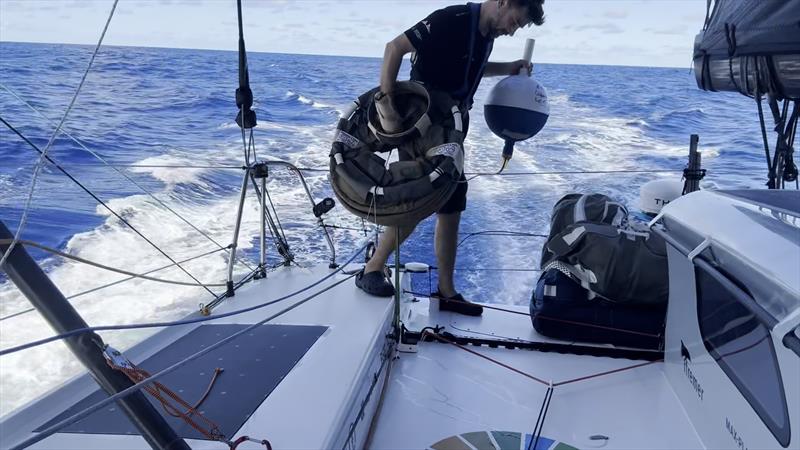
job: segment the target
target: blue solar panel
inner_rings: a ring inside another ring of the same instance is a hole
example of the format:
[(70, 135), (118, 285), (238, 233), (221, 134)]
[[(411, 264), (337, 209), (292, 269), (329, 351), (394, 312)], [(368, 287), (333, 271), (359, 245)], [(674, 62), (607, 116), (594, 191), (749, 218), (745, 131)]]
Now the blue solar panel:
[[(188, 404), (194, 405), (207, 390), (216, 368), (222, 369), (209, 395), (198, 409), (198, 413), (217, 424), (221, 432), (228, 438), (232, 437), (254, 411), (270, 394), (308, 350), (328, 328), (323, 326), (263, 325), (208, 353), (159, 379), (161, 383), (180, 395)], [(236, 324), (207, 324), (200, 326), (138, 365), (153, 374), (249, 326)], [(67, 433), (108, 434), (140, 434), (115, 403), (60, 431)], [(34, 431), (40, 431), (108, 397), (104, 391), (97, 390)], [(148, 398), (181, 438), (200, 439), (206, 438), (181, 419), (166, 414), (158, 401), (146, 394)]]

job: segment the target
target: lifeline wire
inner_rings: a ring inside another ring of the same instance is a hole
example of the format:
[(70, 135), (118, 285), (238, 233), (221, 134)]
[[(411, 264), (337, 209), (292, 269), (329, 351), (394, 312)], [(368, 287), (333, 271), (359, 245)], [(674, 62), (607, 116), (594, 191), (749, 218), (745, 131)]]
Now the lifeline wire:
[[(199, 280), (192, 275), (164, 251), (160, 248), (137, 229), (133, 225), (111, 208), (107, 204), (62, 167), (49, 156), (45, 156), (45, 158), (95, 200), (139, 236), (160, 253), (167, 258), (170, 262), (175, 263), (178, 268), (185, 273), (197, 283), (202, 284)], [(4, 119), (0, 115), (0, 121), (32, 147), (41, 153), (42, 151), (36, 145), (23, 135)], [(18, 240), (18, 237), (15, 238), (6, 254), (8, 255)], [(204, 287), (212, 296), (216, 296), (210, 289)], [(0, 262), (0, 267), (2, 267), (2, 262)]]
[(13, 241), (8, 249), (0, 259), (0, 266), (1, 268), (13, 250), (23, 231), (27, 222), (28, 216), (32, 201), (37, 179), (49, 150), (53, 144), (75, 103), (89, 73), (96, 56), (98, 53), (116, 8), (118, 0), (114, 0), (111, 10), (100, 37), (91, 57), (87, 67), (73, 96), (68, 106), (58, 124), (55, 130), (37, 161), (35, 165), (28, 194), (18, 228)]
[[(11, 450), (21, 450), (34, 444), (54, 434), (63, 428), (77, 422), (114, 401), (127, 396), (173, 371), (213, 350), (222, 346), (244, 334), (296, 308), (332, 288), (349, 280), (353, 276), (349, 276), (317, 292), (312, 294), (271, 316), (245, 328), (218, 342), (205, 348), (145, 379), (87, 408), (82, 411), (71, 416), (48, 428), (40, 431), (35, 435), (12, 448)], [(226, 317), (224, 314), (216, 318)], [(332, 272), (328, 277), (336, 273)]]
[[(562, 323), (600, 329), (652, 338), (660, 339), (662, 336), (658, 334), (654, 334), (635, 331), (589, 323), (556, 318), (539, 315), (536, 318)], [(484, 304), (482, 306), (487, 309), (496, 310), (502, 312), (530, 317), (530, 313), (521, 311), (517, 311)], [(427, 294), (415, 292), (408, 290), (404, 290), (404, 292), (419, 297), (440, 298), (433, 294), (434, 293)]]
[[(474, 176), (471, 179), (478, 177), (499, 176), (519, 176), (542, 175), (565, 175), (588, 174), (608, 174), (631, 173), (678, 173), (683, 171), (676, 169), (623, 169), (619, 170), (591, 171), (580, 170), (568, 171), (542, 171), (520, 172), (504, 172), (500, 173), (494, 172), (464, 172), (464, 175)], [(312, 168), (307, 167), (303, 168), (298, 168), (298, 170), (309, 172), (329, 172), (331, 169), (323, 168)]]
[(367, 245), (366, 243), (355, 251), (349, 259), (337, 269), (313, 283), (292, 293), (286, 295), (277, 299), (249, 307), (214, 316), (202, 317), (169, 322), (159, 322), (139, 324), (98, 326), (76, 329), (69, 332), (57, 335), (31, 342), (7, 349), (0, 350), (0, 356), (2, 356), (38, 346), (84, 333), (102, 331), (113, 331), (137, 329), (168, 327), (199, 323), (228, 317), (248, 312), (268, 306), (286, 300), (310, 289), (322, 283), (342, 271), (344, 267), (355, 259)]
[[(171, 208), (140, 184), (130, 177), (117, 167), (110, 164), (101, 156), (87, 147), (80, 141), (65, 130), (60, 131), (84, 150), (104, 164), (98, 167), (106, 166), (114, 170), (121, 176), (130, 182), (167, 210), (214, 244), (221, 249), (225, 248), (208, 235)], [(0, 83), (0, 87), (5, 90), (33, 111), (49, 122), (51, 121), (42, 113), (6, 86)], [(236, 259), (250, 270), (254, 270), (246, 262), (239, 258)], [(209, 168), (209, 166), (195, 166), (194, 168)], [(133, 165), (129, 167), (151, 167), (149, 166), (139, 166)], [(99, 166), (95, 164), (91, 166)]]
[[(202, 287), (225, 287), (225, 283), (210, 284), (184, 282), (173, 280), (162, 279), (111, 267), (73, 255), (59, 251), (59, 250), (26, 240), (18, 240), (17, 242), (33, 247), (38, 248), (47, 252), (88, 265), (109, 271), (147, 280), (152, 281), (183, 286)], [(0, 244), (8, 244), (14, 241), (10, 239), (0, 239)], [(177, 264), (177, 262), (172, 264)]]
[[(134, 276), (129, 276), (119, 280), (89, 289), (67, 296), (66, 299), (69, 300), (110, 287), (137, 278)], [(0, 318), (0, 322), (9, 319), (35, 311), (35, 308), (29, 308)], [(177, 262), (184, 263), (210, 255), (221, 251), (223, 249), (217, 249), (185, 259)], [(175, 264), (169, 264), (142, 273), (146, 275), (156, 272), (175, 266)]]

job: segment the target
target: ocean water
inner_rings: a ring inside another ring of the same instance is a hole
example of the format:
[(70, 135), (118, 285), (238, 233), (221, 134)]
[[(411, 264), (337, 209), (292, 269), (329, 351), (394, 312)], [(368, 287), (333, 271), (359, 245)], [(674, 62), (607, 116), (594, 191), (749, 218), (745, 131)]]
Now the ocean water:
[[(147, 190), (147, 194), (62, 133), (49, 152), (53, 159), (174, 259), (185, 259), (217, 248), (214, 244), (151, 198), (156, 197), (216, 241), (227, 245), (232, 237), (243, 158), (241, 134), (233, 120), (236, 116), (237, 56), (234, 52), (118, 47), (103, 48), (63, 129)], [(536, 64), (534, 74), (549, 90), (551, 116), (545, 129), (530, 141), (519, 143), (507, 172), (679, 170), (685, 167), (690, 133), (699, 134), (707, 188), (756, 188), (764, 185), (766, 170), (754, 103), (741, 95), (698, 91), (690, 69)], [(680, 173), (641, 173), (484, 176), (470, 181), (455, 283), (464, 296), (478, 301), (505, 304), (528, 304), (543, 239), (530, 236), (469, 235), (489, 231), (547, 234), (551, 205), (570, 192), (600, 192), (622, 200), (636, 211), (640, 184), (661, 177), (680, 178)], [(248, 55), (259, 125), (255, 131), (257, 156), (284, 160), (305, 168), (326, 169), (333, 130), (341, 110), (358, 95), (377, 84), (381, 59), (256, 53)], [(23, 238), (112, 266), (142, 273), (170, 262), (49, 164), (41, 171)], [(87, 46), (1, 43), (0, 53), (0, 115), (40, 148), (46, 145), (75, 90), (93, 49)], [(73, 304), (91, 326), (178, 319), (212, 298), (204, 289), (175, 287), (139, 279), (73, 298)], [(80, 367), (61, 343), (55, 343), (0, 358), (0, 416), (78, 374)], [(275, 169), (267, 187), (300, 265), (326, 263), (329, 251), (295, 175)], [(4, 126), (0, 131), (0, 219), (13, 231), (17, 229), (38, 153)], [(466, 144), (468, 173), (498, 170), (502, 143), (485, 125), (481, 104), (496, 79), (487, 78), (478, 90)], [(31, 252), (67, 297), (116, 280), (121, 276), (35, 251)], [(36, 312), (0, 320), (0, 349), (53, 334)], [(340, 259), (349, 257), (361, 235), (362, 222), (337, 206), (325, 221), (349, 229), (331, 230)], [(423, 221), (401, 251), (402, 260), (436, 264), (432, 245), (434, 220)], [(248, 196), (239, 243), (250, 261), (256, 260), (258, 220), (256, 199)], [(225, 257), (219, 252), (184, 265), (203, 282), (218, 283), (225, 278)], [(0, 272), (0, 319), (31, 307), (28, 302)], [(316, 200), (332, 195), (324, 170), (304, 172)], [(127, 348), (153, 331), (104, 333), (104, 338), (118, 348)], [(186, 279), (176, 268), (156, 273), (161, 278)], [(414, 286), (428, 290), (427, 276)], [(237, 264), (238, 275), (247, 270)]]

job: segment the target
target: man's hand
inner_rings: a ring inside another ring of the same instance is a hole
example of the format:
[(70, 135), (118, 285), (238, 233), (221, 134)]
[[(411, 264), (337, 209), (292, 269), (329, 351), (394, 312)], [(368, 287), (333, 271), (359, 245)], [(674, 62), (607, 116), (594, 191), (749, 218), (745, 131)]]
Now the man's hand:
[(519, 74), (521, 69), (526, 69), (529, 76), (532, 72), (532, 64), (525, 60), (521, 59), (513, 62), (488, 62), (483, 76), (502, 76), (515, 75)]
[(515, 75), (519, 74), (521, 69), (527, 69), (527, 75), (530, 76), (532, 72), (532, 65), (530, 62), (523, 59), (522, 59), (508, 63), (509, 67), (508, 75)]

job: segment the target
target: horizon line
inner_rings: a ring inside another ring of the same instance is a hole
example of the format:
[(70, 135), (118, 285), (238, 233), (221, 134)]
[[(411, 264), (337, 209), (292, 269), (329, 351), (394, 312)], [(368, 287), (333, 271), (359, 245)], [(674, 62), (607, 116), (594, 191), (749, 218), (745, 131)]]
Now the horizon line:
[[(581, 66), (614, 67), (649, 68), (660, 69), (692, 69), (691, 64), (689, 67), (675, 66), (662, 66), (619, 64), (607, 64), (552, 62), (536, 62), (533, 64), (554, 65), (570, 65)], [(238, 53), (237, 49), (204, 48), (190, 47), (169, 47), (153, 45), (108, 44), (104, 44), (103, 47), (144, 48), (152, 49), (181, 50), (216, 51)], [(349, 55), (295, 52), (295, 53), (271, 51), (247, 50), (247, 53), (262, 54), (290, 55), (353, 58), (374, 59), (379, 60), (383, 57), (375, 56)], [(23, 44), (56, 45), (85, 46), (93, 46), (96, 44), (89, 44), (65, 42), (23, 41), (10, 41), (0, 39), (0, 43)]]

